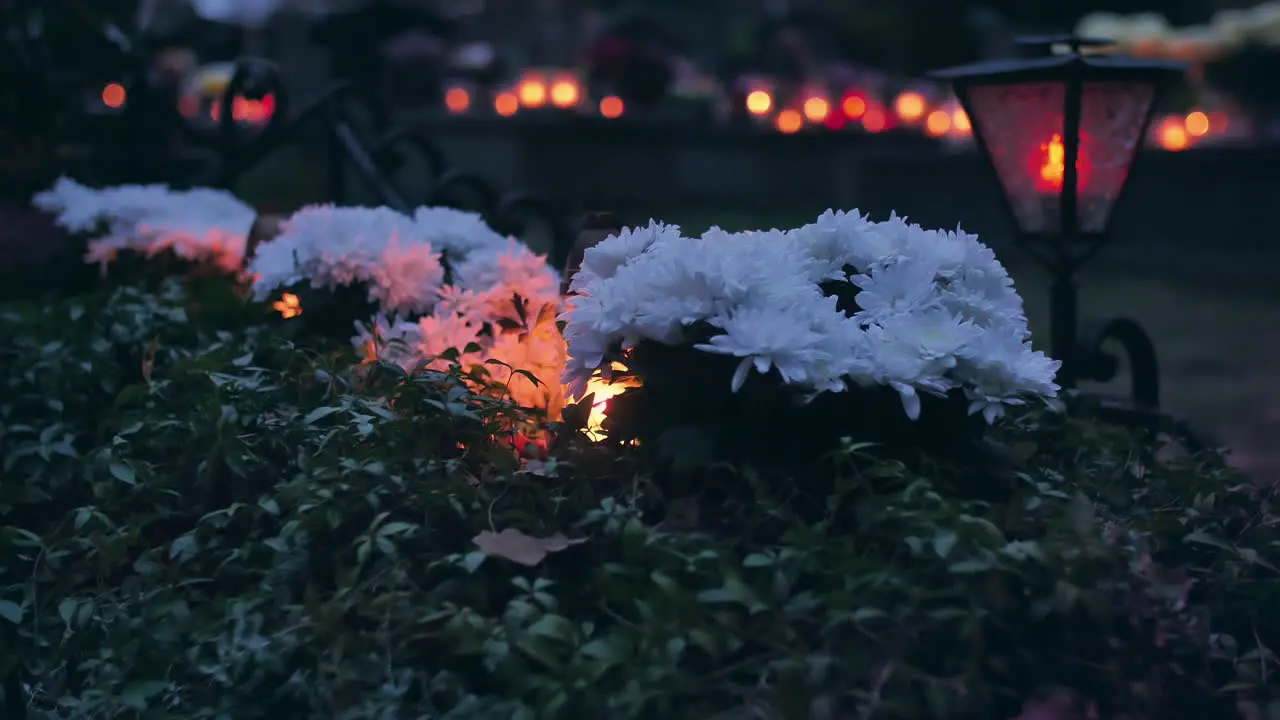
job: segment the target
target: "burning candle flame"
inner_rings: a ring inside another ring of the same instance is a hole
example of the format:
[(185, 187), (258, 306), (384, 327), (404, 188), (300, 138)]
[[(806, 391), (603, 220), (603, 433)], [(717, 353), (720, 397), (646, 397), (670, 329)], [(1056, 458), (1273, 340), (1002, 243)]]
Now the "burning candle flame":
[(288, 292), (282, 294), (281, 299), (273, 303), (273, 308), (280, 313), (283, 318), (287, 319), (296, 317), (302, 314), (302, 310), (298, 296)]
[[(1038, 192), (1056, 194), (1061, 192), (1064, 184), (1066, 157), (1066, 148), (1061, 134), (1055, 132), (1048, 141), (1040, 144), (1036, 162), (1036, 170), (1035, 185)], [(1090, 171), (1090, 165), (1086, 156), (1084, 147), (1086, 139), (1082, 133), (1076, 161), (1077, 177), (1077, 187), (1082, 189), (1085, 185)]]
[(604, 440), (606, 435), (602, 427), (607, 415), (608, 401), (626, 390), (621, 384), (613, 385), (600, 379), (593, 379), (588, 382), (587, 393), (593, 395), (592, 405), (590, 409), (585, 431), (589, 439), (595, 443)]
[[(589, 380), (585, 394), (593, 396), (584, 432), (592, 442), (600, 442), (608, 436), (602, 426), (607, 417), (609, 400), (620, 395), (628, 389), (639, 387), (640, 383), (632, 377), (614, 378), (610, 380), (595, 378)], [(626, 372), (627, 368), (623, 363), (613, 362), (611, 368), (613, 372)]]
[(1041, 144), (1040, 148), (1044, 155), (1044, 159), (1040, 169), (1040, 178), (1043, 184), (1050, 189), (1057, 190), (1062, 189), (1065, 170), (1065, 146), (1060, 134), (1055, 133), (1049, 142)]

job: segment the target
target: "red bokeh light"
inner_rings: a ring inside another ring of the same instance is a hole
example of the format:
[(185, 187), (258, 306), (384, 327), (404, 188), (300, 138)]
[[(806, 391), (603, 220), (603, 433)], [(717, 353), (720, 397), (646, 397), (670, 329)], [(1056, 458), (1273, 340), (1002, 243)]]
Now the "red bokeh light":
[(125, 104), (127, 96), (125, 88), (120, 83), (110, 83), (104, 87), (101, 96), (102, 103), (111, 109), (119, 109)]
[(861, 119), (868, 109), (869, 104), (865, 95), (859, 91), (853, 91), (846, 94), (842, 99), (840, 107), (842, 112), (848, 120), (857, 120)]
[(888, 129), (888, 117), (884, 109), (877, 106), (868, 107), (862, 118), (862, 123), (865, 130), (871, 133), (878, 133)]

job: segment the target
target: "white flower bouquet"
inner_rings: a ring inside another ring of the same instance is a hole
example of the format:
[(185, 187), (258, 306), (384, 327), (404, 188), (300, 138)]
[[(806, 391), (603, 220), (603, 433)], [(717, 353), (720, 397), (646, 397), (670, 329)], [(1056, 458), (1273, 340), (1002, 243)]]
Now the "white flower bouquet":
[(369, 312), (425, 313), (434, 305), (445, 276), (439, 250), (434, 248), (423, 228), (413, 218), (385, 207), (372, 208), (319, 205), (303, 208), (284, 221), (277, 236), (260, 244), (249, 264), (254, 299), (263, 301), (282, 291), (311, 289), (342, 293), (367, 302)]
[(455, 245), (449, 254), (460, 259), (452, 264), (452, 284), (440, 288), (437, 302), (430, 313), (412, 320), (378, 316), (370, 326), (360, 324), (353, 342), (374, 357), (394, 362), (408, 371), (447, 371), (456, 364), (468, 375), (482, 374), (484, 382), (491, 387), (500, 387), (505, 397), (520, 407), (544, 409), (554, 418), (562, 405), (563, 395), (559, 380), (566, 363), (565, 343), (555, 320), (560, 308), (559, 278), (544, 259), (516, 240), (505, 240), (501, 246), (484, 245), (467, 249)]
[(876, 223), (856, 213), (826, 212), (813, 223), (792, 230), (731, 233), (714, 228), (698, 239), (683, 237), (678, 227), (656, 224), (624, 231), (588, 250), (569, 290), (575, 294), (563, 316), (570, 359), (564, 376), (572, 397), (581, 397), (591, 379), (607, 380), (614, 362), (624, 363), (643, 386), (613, 398), (609, 417), (624, 416), (630, 427), (618, 438), (666, 447), (677, 430), (707, 432), (722, 456), (730, 446), (758, 450), (765, 446), (792, 445), (797, 452), (827, 449), (842, 436), (915, 447), (963, 445), (1012, 405), (1055, 396), (1057, 362), (1032, 349), (1022, 304), (1004, 267), (973, 235), (924, 229), (898, 218)]
[(559, 380), (565, 364), (564, 341), (555, 322), (560, 307), (559, 276), (523, 243), (497, 234), (477, 214), (439, 207), (419, 208), (411, 217), (386, 208), (316, 206), (302, 209), (282, 223), (280, 234), (259, 245), (249, 266), (255, 299), (267, 300), (285, 291), (294, 296), (301, 318), (322, 323), (322, 332), (358, 327), (353, 343), (368, 357), (393, 362), (410, 372), (426, 370), (445, 371), (457, 364), (469, 375), (481, 371), (517, 405), (558, 412), (562, 395)]
[(159, 268), (160, 274), (170, 274), (185, 266), (225, 274), (237, 274), (243, 267), (246, 238), (256, 216), (255, 211), (225, 191), (203, 188), (181, 191), (161, 185), (125, 185), (95, 190), (63, 177), (52, 188), (37, 195), (33, 202), (39, 209), (55, 214), (58, 225), (73, 233), (93, 236), (87, 243), (85, 260), (106, 270), (108, 265), (133, 259), (142, 259)]

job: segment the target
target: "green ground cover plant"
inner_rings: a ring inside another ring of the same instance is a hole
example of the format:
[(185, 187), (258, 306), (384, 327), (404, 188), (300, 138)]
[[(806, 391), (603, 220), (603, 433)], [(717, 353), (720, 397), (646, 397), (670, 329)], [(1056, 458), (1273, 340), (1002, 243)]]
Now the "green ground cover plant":
[(1157, 440), (1093, 422), (1084, 402), (1070, 401), (1067, 415), (1039, 409), (1012, 415), (993, 433), (982, 463), (882, 452), (852, 436), (800, 468), (714, 463), (678, 477), (650, 463), (644, 448), (583, 438), (571, 409), (545, 453), (530, 452), (510, 428), (540, 422), (458, 372), (408, 373), (395, 365), (358, 361), (348, 343), (310, 338), (263, 307), (169, 283), (149, 291), (126, 285), (106, 295), (0, 308), (0, 712), (3, 718), (346, 718), (1006, 718), (1268, 718), (1280, 712), (1272, 696), (1280, 628), (1275, 488), (1251, 483), (1210, 457), (1153, 460)]

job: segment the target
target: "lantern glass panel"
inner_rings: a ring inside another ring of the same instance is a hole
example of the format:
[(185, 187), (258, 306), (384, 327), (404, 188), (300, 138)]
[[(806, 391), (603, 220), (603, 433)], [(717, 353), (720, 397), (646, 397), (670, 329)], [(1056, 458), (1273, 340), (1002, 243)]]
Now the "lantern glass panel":
[(1105, 233), (1114, 205), (1126, 183), (1127, 177), (1141, 143), (1145, 124), (1155, 99), (1156, 89), (1154, 84), (1138, 82), (1085, 82), (1081, 99), (1081, 166), (1089, 166), (1088, 178), (1082, 172), (1077, 214), (1078, 230), (1084, 233)]
[[(975, 133), (979, 133), (986, 147), (1015, 219), (1021, 231), (1030, 234), (1061, 232), (1060, 197), (1063, 179), (1063, 123), (1065, 90), (1062, 82), (1036, 82), (1008, 85), (972, 85), (965, 95)], [(1086, 181), (1086, 173), (1080, 172), (1080, 186)]]

